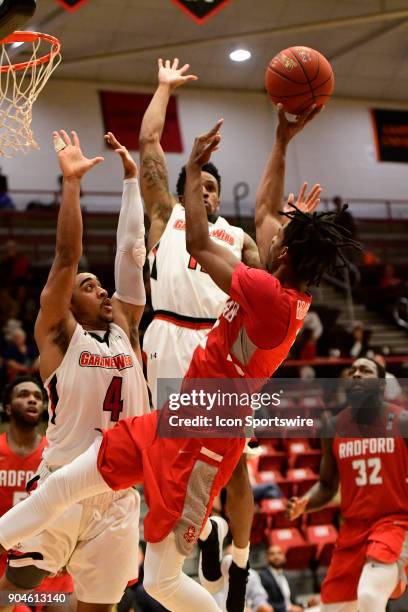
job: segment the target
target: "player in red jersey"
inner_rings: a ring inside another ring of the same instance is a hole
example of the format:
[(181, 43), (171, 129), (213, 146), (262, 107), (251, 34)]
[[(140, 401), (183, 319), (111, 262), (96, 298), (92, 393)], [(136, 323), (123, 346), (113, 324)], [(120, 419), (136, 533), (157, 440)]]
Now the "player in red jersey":
[(406, 415), (401, 408), (384, 404), (385, 369), (370, 358), (359, 358), (353, 364), (348, 375), (351, 379), (347, 391), (349, 406), (330, 423), (327, 437), (322, 440), (323, 455), (320, 470), (320, 481), (301, 498), (292, 498), (288, 503), (288, 516), (294, 520), (303, 513), (318, 510), (333, 498), (340, 482), (341, 494), (341, 512), (344, 519), (327, 576), (322, 586), (322, 612), (384, 612), (389, 598), (404, 593), (406, 582), (405, 566), (408, 562), (408, 454), (407, 443), (400, 433), (406, 431)]
[[(34, 476), (40, 463), (43, 450), (47, 443), (46, 438), (36, 430), (43, 411), (46, 398), (45, 392), (38, 380), (30, 376), (23, 376), (17, 378), (4, 389), (3, 398), (4, 411), (10, 417), (10, 423), (8, 431), (0, 434), (0, 517), (16, 504), (27, 497), (26, 485)], [(36, 592), (73, 592), (73, 582), (71, 576), (66, 572), (61, 572), (59, 575), (45, 578), (40, 585), (36, 588)], [(0, 559), (0, 576), (5, 572), (7, 561), (7, 555), (3, 555)], [(73, 604), (72, 595), (67, 601), (64, 607), (68, 608)], [(54, 606), (47, 606), (48, 610)]]
[[(72, 503), (85, 497), (143, 482), (149, 511), (145, 519), (145, 538), (148, 542), (145, 564), (144, 584), (147, 591), (167, 608), (181, 612), (219, 612), (213, 598), (201, 586), (182, 572), (183, 562), (192, 549), (209, 514), (214, 497), (227, 482), (242, 453), (246, 438), (162, 438), (157, 435), (157, 423), (164, 410), (140, 417), (123, 420), (78, 458), (51, 475), (37, 491), (0, 521), (0, 544), (7, 549), (22, 537), (39, 530)], [(279, 157), (279, 168), (272, 167), (278, 186), (270, 190), (272, 198), (257, 200), (257, 240), (264, 269), (250, 269), (210, 239), (201, 183), (201, 166), (208, 161), (220, 138), (220, 121), (210, 132), (196, 139), (187, 169), (186, 199), (187, 247), (192, 255), (230, 297), (222, 314), (207, 337), (205, 345), (196, 349), (182, 387), (188, 389), (190, 380), (195, 378), (230, 379), (268, 378), (286, 356), (300, 329), (311, 300), (306, 290), (308, 284), (319, 281), (322, 273), (337, 266), (339, 246), (349, 242), (347, 232), (335, 223), (336, 213), (306, 214), (296, 208), (287, 214), (291, 221), (283, 228), (278, 213), (283, 192), (284, 155)]]

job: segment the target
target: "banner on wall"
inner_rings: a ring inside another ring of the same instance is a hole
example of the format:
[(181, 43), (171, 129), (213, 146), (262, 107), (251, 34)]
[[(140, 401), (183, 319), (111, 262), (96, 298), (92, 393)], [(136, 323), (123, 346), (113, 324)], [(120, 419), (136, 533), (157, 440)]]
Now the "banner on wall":
[(403, 162), (408, 162), (408, 111), (401, 111), (385, 109), (372, 109), (371, 112), (378, 161)]
[(213, 16), (225, 6), (231, 0), (172, 0), (176, 4), (196, 22), (201, 24), (208, 20), (212, 16)]
[[(119, 141), (123, 145), (130, 150), (139, 150), (139, 132), (144, 114), (151, 100), (151, 94), (134, 93), (113, 91), (99, 91), (105, 132), (111, 131)], [(178, 115), (177, 98), (172, 96), (169, 101), (161, 143), (164, 150), (171, 153), (183, 153), (183, 147)]]
[(89, 0), (55, 0), (55, 1), (68, 11), (73, 12), (78, 9), (79, 9), (81, 5), (82, 5)]

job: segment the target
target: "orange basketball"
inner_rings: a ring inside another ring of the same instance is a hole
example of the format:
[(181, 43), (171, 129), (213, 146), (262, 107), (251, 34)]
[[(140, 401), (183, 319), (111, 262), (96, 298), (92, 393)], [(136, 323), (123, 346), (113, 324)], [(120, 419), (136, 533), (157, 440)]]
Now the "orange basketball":
[(334, 77), (332, 68), (329, 62), (322, 54), (315, 50), (304, 46), (294, 46), (286, 49), (277, 54), (270, 62), (267, 68), (265, 76), (265, 86), (274, 104), (282, 103), (286, 112), (298, 114), (305, 110), (313, 104), (321, 106), (327, 103), (331, 96), (334, 88)]

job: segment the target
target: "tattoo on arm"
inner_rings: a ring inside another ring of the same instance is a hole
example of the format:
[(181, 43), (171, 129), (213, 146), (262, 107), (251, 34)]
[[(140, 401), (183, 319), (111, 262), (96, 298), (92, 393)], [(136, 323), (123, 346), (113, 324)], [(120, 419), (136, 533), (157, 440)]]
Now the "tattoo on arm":
[(162, 156), (157, 154), (149, 154), (144, 157), (141, 169), (143, 178), (146, 182), (149, 189), (159, 189), (167, 192), (169, 191), (167, 170), (165, 162)]

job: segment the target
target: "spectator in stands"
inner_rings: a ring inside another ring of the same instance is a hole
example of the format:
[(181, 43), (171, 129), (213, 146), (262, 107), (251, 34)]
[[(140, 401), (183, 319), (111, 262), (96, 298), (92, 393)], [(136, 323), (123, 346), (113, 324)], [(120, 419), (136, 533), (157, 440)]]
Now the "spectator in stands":
[[(303, 606), (299, 605), (296, 601), (283, 570), (286, 563), (286, 558), (285, 553), (281, 547), (276, 545), (271, 545), (267, 551), (267, 555), (268, 565), (258, 571), (263, 586), (268, 595), (268, 602), (273, 608), (274, 612), (302, 612)], [(313, 599), (310, 599), (309, 606), (316, 605), (317, 602)]]
[(319, 316), (316, 311), (309, 311), (305, 318), (303, 327), (296, 343), (296, 357), (308, 361), (313, 360), (317, 354), (317, 342), (323, 332), (323, 326)]
[[(386, 401), (399, 403), (404, 404), (404, 398), (402, 390), (397, 378), (390, 372), (386, 371), (385, 376), (385, 386), (384, 397)], [(386, 370), (386, 360), (383, 353), (378, 351), (372, 355), (373, 360), (381, 366)]]
[(369, 339), (371, 334), (370, 330), (365, 329), (364, 324), (360, 321), (355, 321), (352, 326), (351, 331), (345, 335), (344, 342), (343, 353), (348, 357), (358, 358), (359, 357), (365, 356), (369, 347)]
[(2, 355), (7, 369), (9, 382), (13, 380), (17, 375), (32, 374), (37, 372), (39, 363), (38, 353), (33, 343), (27, 343), (26, 333), (22, 328), (18, 327), (13, 330), (9, 343), (5, 347)]
[(393, 264), (389, 263), (385, 265), (382, 278), (380, 280), (380, 288), (385, 289), (391, 287), (395, 287), (401, 285), (402, 280), (395, 275), (395, 268)]
[(17, 243), (13, 240), (8, 240), (5, 245), (5, 251), (1, 261), (1, 281), (10, 288), (14, 297), (21, 301), (25, 294), (25, 287), (30, 270), (30, 264), (28, 259), (24, 254), (20, 252)]
[(0, 174), (0, 211), (7, 210), (14, 210), (15, 206), (13, 201), (8, 193), (8, 189), (7, 176)]

